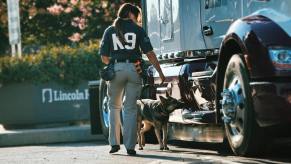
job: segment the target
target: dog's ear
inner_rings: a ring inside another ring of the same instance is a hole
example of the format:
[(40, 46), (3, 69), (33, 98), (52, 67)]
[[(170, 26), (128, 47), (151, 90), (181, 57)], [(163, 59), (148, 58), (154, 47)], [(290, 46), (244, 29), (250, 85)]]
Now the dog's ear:
[(166, 93), (166, 97), (170, 97), (169, 92), (168, 94), (168, 90)]
[(160, 99), (162, 103), (165, 103), (166, 102), (166, 98), (162, 96), (159, 96)]

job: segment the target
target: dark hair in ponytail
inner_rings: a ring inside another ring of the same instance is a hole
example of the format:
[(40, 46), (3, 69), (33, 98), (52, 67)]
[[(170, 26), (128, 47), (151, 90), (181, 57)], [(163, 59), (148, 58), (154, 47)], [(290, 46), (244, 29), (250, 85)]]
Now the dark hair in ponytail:
[(131, 13), (137, 18), (139, 17), (140, 11), (139, 7), (136, 6), (132, 4), (128, 3), (123, 3), (125, 4), (121, 5), (119, 9), (117, 14), (117, 18), (114, 20), (113, 25), (116, 29), (117, 35), (119, 39), (123, 44), (126, 43), (124, 36), (124, 34), (121, 28), (121, 22), (129, 18), (129, 13)]

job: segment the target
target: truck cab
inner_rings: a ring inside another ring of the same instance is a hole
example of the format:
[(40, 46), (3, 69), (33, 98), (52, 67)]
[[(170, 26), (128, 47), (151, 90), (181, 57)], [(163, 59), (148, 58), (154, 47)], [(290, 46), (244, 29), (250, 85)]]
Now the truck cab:
[[(291, 137), (291, 132), (287, 130), (291, 123), (291, 10), (291, 0), (285, 0), (160, 0), (142, 0), (143, 18), (143, 26), (149, 36), (166, 78), (165, 84), (160, 85), (159, 76), (153, 67), (148, 67), (148, 82), (151, 87), (143, 98), (158, 99), (158, 96), (168, 93), (173, 97), (183, 100), (187, 105), (182, 109), (175, 110), (171, 115), (169, 121), (169, 138), (174, 139), (201, 142), (228, 142), (233, 152), (237, 155), (251, 155), (261, 152), (267, 144), (277, 137)], [(101, 82), (99, 97), (102, 129), (106, 135), (106, 114), (107, 110), (106, 101), (106, 84)]]

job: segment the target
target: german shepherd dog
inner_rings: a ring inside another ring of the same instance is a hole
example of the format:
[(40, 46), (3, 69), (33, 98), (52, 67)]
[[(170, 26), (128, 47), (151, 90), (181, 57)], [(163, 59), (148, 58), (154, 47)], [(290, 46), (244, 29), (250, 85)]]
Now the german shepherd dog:
[[(160, 96), (160, 100), (145, 99), (139, 100), (137, 102), (138, 109), (137, 124), (137, 134), (138, 138), (139, 150), (143, 150), (143, 146), (145, 145), (145, 139), (144, 134), (146, 131), (150, 130), (153, 125), (155, 129), (155, 133), (160, 146), (160, 150), (170, 150), (167, 146), (167, 135), (168, 129), (167, 125), (169, 118), (169, 114), (172, 113), (175, 109), (182, 108), (184, 104), (181, 101), (171, 97), (170, 97), (167, 92), (166, 97)], [(161, 129), (163, 133), (163, 139), (162, 141), (161, 133)], [(143, 128), (142, 126), (143, 123)]]

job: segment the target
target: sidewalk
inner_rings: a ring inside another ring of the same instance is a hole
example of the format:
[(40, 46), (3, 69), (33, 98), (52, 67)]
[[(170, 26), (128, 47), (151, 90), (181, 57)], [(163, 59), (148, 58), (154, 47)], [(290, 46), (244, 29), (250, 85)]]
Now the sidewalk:
[(83, 125), (71, 126), (52, 128), (32, 129), (10, 130), (5, 130), (0, 124), (0, 147), (9, 146), (32, 145), (41, 144), (54, 143), (75, 142), (86, 141), (101, 140), (105, 140), (104, 136), (102, 134), (96, 135), (91, 135), (91, 132), (90, 125)]

